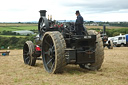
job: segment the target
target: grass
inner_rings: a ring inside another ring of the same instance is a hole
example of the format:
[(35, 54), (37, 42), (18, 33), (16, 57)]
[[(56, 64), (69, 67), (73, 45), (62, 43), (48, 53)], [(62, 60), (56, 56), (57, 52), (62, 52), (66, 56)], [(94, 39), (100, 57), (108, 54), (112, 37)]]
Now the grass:
[[(106, 26), (106, 29), (121, 29), (125, 28), (128, 29), (128, 27), (124, 27), (114, 26)], [(103, 28), (103, 26), (86, 26), (87, 29), (94, 28), (104, 29)]]
[(8, 31), (13, 31), (26, 30), (37, 30), (37, 26), (23, 26), (17, 27), (11, 26), (13, 27), (0, 27), (0, 30), (1, 32), (5, 30)]
[(105, 48), (105, 57), (104, 62), (100, 70), (98, 71), (91, 71), (79, 68), (79, 66), (77, 65), (68, 65), (64, 68), (63, 73), (59, 74), (48, 74), (43, 68), (43, 66), (42, 61), (37, 61), (36, 66), (29, 66), (24, 64), (22, 56), (22, 50), (10, 50), (10, 55), (8, 56), (0, 56), (0, 61), (1, 59), (0, 66), (0, 85), (128, 85), (128, 48), (126, 47), (118, 47), (120, 48), (114, 47), (114, 49), (109, 49)]
[(38, 28), (37, 24), (0, 24), (0, 32), (5, 31), (3, 30), (9, 31), (13, 31), (26, 30), (37, 30)]
[[(8, 23), (0, 23), (0, 32), (3, 32), (4, 30), (9, 31), (14, 31), (27, 30), (36, 30), (37, 33), (38, 31), (37, 32), (38, 28), (38, 24), (29, 24), (15, 23), (10, 24)], [(122, 29), (120, 28), (125, 29), (123, 28), (128, 29), (128, 27), (122, 27), (110, 26), (105, 27), (108, 29)], [(94, 28), (92, 29), (100, 28), (98, 29), (103, 29), (103, 26), (86, 26), (87, 29)], [(11, 35), (0, 35), (0, 36), (5, 37), (18, 37), (16, 38), (23, 37), (27, 37), (25, 36), (19, 36), (15, 35), (17, 36)]]
[(0, 37), (17, 37), (18, 38), (23, 37), (24, 38), (28, 36), (16, 35), (0, 35)]
[[(37, 24), (24, 24), (16, 23), (18, 24), (11, 23), (13, 24), (4, 23), (0, 23), (0, 32), (3, 32), (4, 30), (9, 31), (14, 31), (27, 30), (38, 30), (38, 28)], [(17, 37), (17, 38), (21, 37), (25, 37), (27, 36), (17, 35), (0, 35), (0, 36), (5, 37)]]
[[(4, 31), (4, 30), (8, 31), (12, 31), (25, 30), (37, 30), (38, 28), (38, 24), (28, 24), (16, 23), (18, 24), (14, 23), (10, 24), (6, 23), (0, 23), (0, 32)], [(124, 27), (110, 26), (105, 27), (108, 29), (113, 29), (126, 28), (128, 29), (128, 27)], [(98, 28), (103, 29), (103, 26), (86, 26), (87, 29), (94, 28)]]

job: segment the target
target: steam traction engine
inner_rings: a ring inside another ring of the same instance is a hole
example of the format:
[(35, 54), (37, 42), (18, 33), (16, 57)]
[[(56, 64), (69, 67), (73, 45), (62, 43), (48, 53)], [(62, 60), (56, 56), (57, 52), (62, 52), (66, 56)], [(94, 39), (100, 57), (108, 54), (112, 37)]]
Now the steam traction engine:
[(40, 13), (40, 18), (38, 23), (39, 39), (36, 40), (37, 42), (35, 46), (32, 42), (33, 41), (26, 41), (23, 48), (23, 57), (24, 63), (30, 65), (30, 66), (34, 66), (38, 57), (42, 56), (41, 60), (43, 61), (44, 69), (49, 73), (56, 73), (61, 72), (65, 65), (70, 64), (77, 64), (81, 67), (80, 68), (92, 70), (96, 70), (100, 69), (104, 58), (103, 44), (102, 40), (100, 36), (97, 32), (92, 30), (83, 32), (83, 35), (76, 35), (75, 27), (73, 23), (64, 23), (60, 25), (56, 24), (56, 22), (48, 19), (44, 16), (46, 16), (46, 10), (41, 10)]

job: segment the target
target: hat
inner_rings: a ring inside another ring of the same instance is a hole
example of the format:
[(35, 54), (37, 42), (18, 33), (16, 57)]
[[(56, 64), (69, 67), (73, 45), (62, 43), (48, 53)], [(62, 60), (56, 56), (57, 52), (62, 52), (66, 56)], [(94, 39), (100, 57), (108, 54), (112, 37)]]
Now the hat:
[(75, 14), (80, 14), (79, 10), (77, 10)]

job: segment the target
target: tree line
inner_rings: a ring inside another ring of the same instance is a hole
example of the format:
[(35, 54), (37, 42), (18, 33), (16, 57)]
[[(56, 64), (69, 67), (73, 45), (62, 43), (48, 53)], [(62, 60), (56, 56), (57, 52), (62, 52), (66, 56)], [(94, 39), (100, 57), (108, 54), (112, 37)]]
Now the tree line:
[(29, 40), (34, 41), (34, 36), (29, 36), (27, 37), (23, 38), (25, 37), (18, 37), (20, 38), (14, 37), (0, 37), (0, 47), (6, 49), (7, 49), (8, 46), (10, 49), (22, 49), (25, 42)]
[(95, 23), (99, 24), (99, 26), (107, 25), (112, 26), (127, 27), (128, 27), (128, 22), (98, 22), (90, 21), (86, 21), (85, 24), (90, 24)]
[[(128, 34), (128, 29), (126, 28), (122, 28), (124, 29), (121, 28), (119, 29), (106, 29), (106, 33), (108, 37), (111, 37), (119, 35), (121, 32), (122, 36), (124, 34)], [(92, 28), (88, 30), (96, 30), (97, 32), (104, 31), (99, 28)]]
[(20, 34), (15, 32), (9, 31), (3, 30), (5, 31), (0, 32), (0, 35), (20, 35)]

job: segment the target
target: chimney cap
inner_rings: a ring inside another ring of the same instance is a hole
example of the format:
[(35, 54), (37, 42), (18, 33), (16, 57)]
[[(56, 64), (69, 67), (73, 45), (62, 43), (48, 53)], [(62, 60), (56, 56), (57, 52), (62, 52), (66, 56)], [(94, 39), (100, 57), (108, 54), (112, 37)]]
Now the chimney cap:
[(44, 10), (40, 10), (39, 13), (40, 11), (40, 16), (46, 17), (44, 16), (46, 16), (46, 12), (48, 11)]

